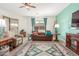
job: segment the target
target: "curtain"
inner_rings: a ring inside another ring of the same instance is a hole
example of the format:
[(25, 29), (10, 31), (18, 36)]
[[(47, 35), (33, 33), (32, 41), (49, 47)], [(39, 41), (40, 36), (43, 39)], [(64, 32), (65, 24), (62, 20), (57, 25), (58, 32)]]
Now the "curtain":
[(0, 39), (3, 38), (5, 27), (6, 27), (5, 20), (1, 19), (0, 20)]
[(3, 37), (4, 29), (4, 27), (0, 27), (0, 39), (4, 38)]
[(46, 33), (46, 28), (47, 22), (47, 18), (44, 18), (45, 30)]
[(35, 31), (35, 27), (34, 29), (35, 23), (35, 18), (31, 18), (32, 24), (32, 32)]

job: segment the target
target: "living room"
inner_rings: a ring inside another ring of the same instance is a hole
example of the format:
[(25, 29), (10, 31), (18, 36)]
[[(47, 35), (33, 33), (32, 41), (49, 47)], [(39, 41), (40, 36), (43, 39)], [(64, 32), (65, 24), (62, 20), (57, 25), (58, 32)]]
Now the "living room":
[[(79, 3), (71, 3), (71, 4), (70, 3), (0, 3), (0, 55), (2, 55), (2, 56), (44, 56), (45, 55), (45, 56), (78, 56), (79, 52), (78, 51), (79, 51), (79, 48), (78, 47), (72, 47), (72, 45), (74, 46), (77, 45), (78, 46), (78, 43), (79, 41), (78, 40), (75, 41), (70, 43), (71, 40), (69, 40), (69, 39), (72, 39), (70, 38), (72, 36), (72, 37), (76, 37), (76, 38), (78, 37), (78, 34), (77, 33), (79, 32), (77, 27), (78, 27), (78, 24), (76, 24), (76, 22), (78, 22), (78, 20), (77, 21), (74, 21), (73, 19), (78, 18), (78, 16), (73, 16), (73, 15), (75, 15), (76, 13), (78, 14), (77, 12), (79, 12), (78, 10), (79, 10), (79, 7), (76, 6), (79, 6)], [(72, 16), (73, 16), (73, 19), (72, 19)], [(7, 50), (5, 49), (7, 47)], [(66, 40), (68, 39), (69, 41)], [(75, 23), (75, 25), (73, 25)], [(71, 46), (70, 44), (72, 44)], [(71, 47), (70, 49), (69, 47)], [(73, 23), (72, 20), (73, 20)], [(73, 43), (76, 42), (76, 43)], [(74, 45), (74, 44), (76, 44)], [(75, 48), (77, 48), (75, 49)], [(21, 51), (19, 52), (19, 51)], [(71, 26), (72, 25), (72, 26)], [(74, 35), (73, 35), (74, 34)], [(73, 36), (72, 35), (73, 35)], [(54, 51), (54, 52), (53, 52)]]

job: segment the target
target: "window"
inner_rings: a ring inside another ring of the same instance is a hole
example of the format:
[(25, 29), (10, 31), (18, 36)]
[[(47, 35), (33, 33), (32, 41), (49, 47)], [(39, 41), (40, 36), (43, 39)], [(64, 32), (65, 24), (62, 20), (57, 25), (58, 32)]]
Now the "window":
[(44, 23), (44, 20), (42, 19), (40, 20), (35, 20), (36, 25), (37, 24), (40, 23)]
[(10, 19), (10, 31), (15, 32), (17, 35), (18, 29), (18, 20), (16, 19)]
[(6, 31), (10, 31), (16, 34), (17, 32), (18, 34), (18, 19), (14, 19), (9, 17), (3, 16), (4, 21), (5, 19), (6, 25), (5, 31), (6, 29)]
[(41, 32), (45, 32), (45, 28), (44, 19), (42, 18), (39, 18), (35, 19), (35, 31)]

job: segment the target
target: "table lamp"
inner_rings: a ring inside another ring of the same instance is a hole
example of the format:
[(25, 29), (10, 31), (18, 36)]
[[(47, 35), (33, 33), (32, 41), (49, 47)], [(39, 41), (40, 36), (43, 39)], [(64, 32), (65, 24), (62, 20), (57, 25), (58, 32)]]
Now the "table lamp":
[(57, 29), (59, 28), (59, 24), (55, 24), (55, 27), (56, 39), (55, 41), (59, 41), (58, 38), (58, 34)]

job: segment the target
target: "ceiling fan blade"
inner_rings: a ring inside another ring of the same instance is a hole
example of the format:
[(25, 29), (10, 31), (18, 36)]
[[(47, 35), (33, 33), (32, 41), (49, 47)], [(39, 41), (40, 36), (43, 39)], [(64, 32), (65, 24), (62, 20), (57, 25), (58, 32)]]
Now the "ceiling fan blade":
[(37, 7), (30, 5), (26, 5), (32, 8), (36, 8)]
[(21, 6), (18, 8), (22, 8), (26, 6)]
[(36, 7), (31, 5), (31, 3), (24, 3), (25, 6), (30, 6), (28, 7), (36, 8)]
[(35, 6), (31, 6), (29, 7), (36, 8)]

